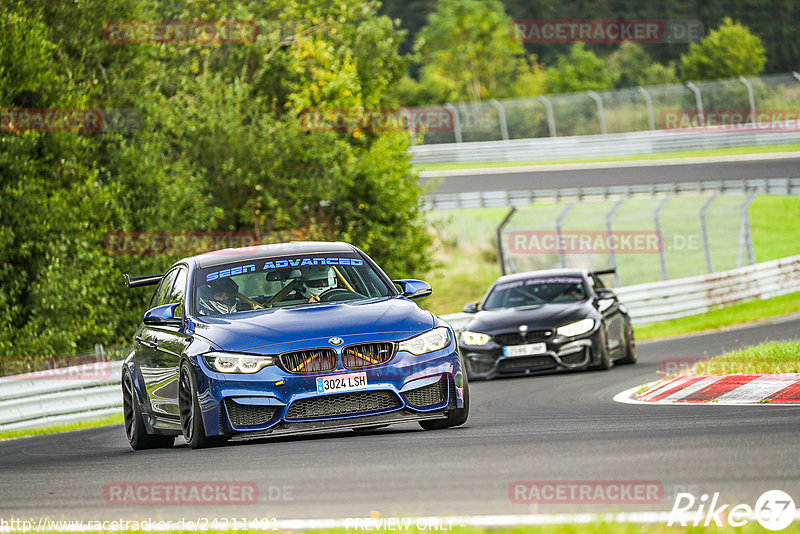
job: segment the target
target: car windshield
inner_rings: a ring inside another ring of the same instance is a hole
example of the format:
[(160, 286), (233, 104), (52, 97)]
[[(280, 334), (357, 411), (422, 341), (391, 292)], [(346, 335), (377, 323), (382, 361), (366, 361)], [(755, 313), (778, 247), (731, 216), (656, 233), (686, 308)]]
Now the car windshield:
[(584, 281), (582, 277), (561, 277), (537, 277), (501, 283), (494, 286), (483, 305), (483, 309), (488, 310), (510, 308), (551, 303), (570, 303), (585, 300), (586, 296)]
[(284, 307), (351, 300), (358, 300), (389, 296), (395, 293), (376, 271), (357, 254), (330, 254), (297, 255), (265, 258), (217, 265), (200, 269), (196, 272), (195, 285), (194, 311), (196, 315), (216, 315), (276, 307)]

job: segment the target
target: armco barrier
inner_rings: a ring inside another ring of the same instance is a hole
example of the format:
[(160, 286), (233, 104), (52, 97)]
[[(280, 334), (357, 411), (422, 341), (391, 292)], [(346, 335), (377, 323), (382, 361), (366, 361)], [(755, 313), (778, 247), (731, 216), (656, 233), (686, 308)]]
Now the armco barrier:
[(800, 255), (796, 255), (726, 271), (691, 277), (617, 288), (615, 291), (621, 300), (628, 308), (633, 319), (639, 324), (689, 316), (705, 312), (713, 308), (734, 304), (743, 300), (764, 299), (800, 291)]
[[(691, 277), (623, 287), (614, 289), (620, 300), (628, 309), (634, 323), (641, 324), (689, 316), (706, 312), (713, 308), (734, 304), (743, 300), (764, 299), (800, 291), (800, 254), (727, 271)], [(459, 331), (463, 329), (470, 317), (466, 312), (439, 316)]]
[(685, 150), (712, 149), (739, 146), (766, 146), (800, 142), (800, 131), (775, 129), (761, 130), (720, 130), (710, 132), (706, 129), (695, 131), (646, 131), (614, 134), (520, 139), (494, 141), (417, 145), (410, 148), (414, 164), (447, 163), (530, 162), (579, 158), (622, 156), (662, 153)]
[[(122, 397), (120, 384), (122, 361), (110, 362), (109, 371), (96, 379), (66, 379), (49, 377), (37, 378), (28, 378), (21, 375), (0, 377), (0, 430), (8, 430), (30, 428), (62, 423), (68, 423), (115, 413), (122, 413)], [(65, 371), (63, 375), (81, 374)], [(66, 368), (74, 371), (82, 366)]]

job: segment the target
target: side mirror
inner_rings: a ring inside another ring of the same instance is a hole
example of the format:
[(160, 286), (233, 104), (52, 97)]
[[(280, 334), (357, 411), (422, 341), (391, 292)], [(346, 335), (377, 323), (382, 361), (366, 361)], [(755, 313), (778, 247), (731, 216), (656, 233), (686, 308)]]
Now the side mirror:
[(478, 310), (479, 301), (474, 301), (476, 302), (471, 302), (464, 305), (462, 309), (463, 312), (473, 314), (471, 313), (476, 313)]
[(399, 280), (393, 280), (393, 283), (397, 284), (400, 288), (402, 295), (403, 296), (410, 299), (415, 299), (425, 297), (432, 294), (432, 289), (428, 283), (420, 280), (410, 279), (401, 279)]
[(183, 322), (181, 317), (175, 317), (177, 309), (183, 303), (174, 303), (158, 306), (149, 310), (144, 314), (143, 323), (146, 325), (182, 325)]

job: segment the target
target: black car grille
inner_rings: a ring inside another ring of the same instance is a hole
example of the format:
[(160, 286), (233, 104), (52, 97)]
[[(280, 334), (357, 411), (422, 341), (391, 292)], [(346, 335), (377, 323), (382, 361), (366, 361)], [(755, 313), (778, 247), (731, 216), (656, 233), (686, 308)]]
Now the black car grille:
[(288, 420), (298, 420), (333, 416), (356, 415), (371, 412), (386, 411), (401, 407), (400, 401), (395, 394), (387, 391), (364, 391), (316, 397), (298, 400), (291, 405), (285, 417)]
[(545, 367), (551, 367), (556, 363), (551, 356), (530, 356), (528, 357), (518, 357), (500, 361), (497, 367), (498, 371), (512, 371)]
[(285, 353), (279, 356), (280, 365), (285, 371), (295, 373), (313, 373), (329, 371), (337, 368), (337, 360), (335, 351), (331, 349), (312, 349)]
[(426, 407), (440, 404), (445, 401), (448, 388), (448, 381), (444, 378), (435, 383), (403, 393), (407, 403), (415, 407)]
[(511, 345), (517, 345), (535, 342), (545, 341), (551, 338), (553, 334), (553, 330), (531, 330), (525, 333), (517, 332), (498, 334), (494, 335), (493, 338), (498, 344), (506, 346)]
[(268, 423), (272, 418), (277, 408), (271, 406), (241, 405), (230, 399), (225, 399), (225, 405), (231, 425), (236, 427), (257, 426), (262, 426)]
[(396, 350), (396, 344), (387, 342), (382, 343), (370, 343), (348, 346), (342, 350), (342, 360), (345, 368), (359, 368), (386, 363), (394, 357)]

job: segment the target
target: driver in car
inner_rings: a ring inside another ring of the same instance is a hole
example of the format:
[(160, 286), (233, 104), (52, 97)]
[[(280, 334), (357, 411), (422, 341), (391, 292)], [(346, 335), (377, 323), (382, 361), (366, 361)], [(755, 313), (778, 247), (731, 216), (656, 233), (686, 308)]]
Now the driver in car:
[(238, 291), (238, 285), (231, 278), (221, 278), (210, 282), (198, 288), (198, 298), (199, 310), (201, 315), (211, 315), (237, 312), (236, 299)]
[(298, 279), (295, 286), (298, 293), (308, 299), (308, 303), (316, 303), (320, 302), (320, 295), (326, 291), (336, 287), (336, 275), (334, 269), (328, 266), (314, 266), (304, 269), (302, 278)]

